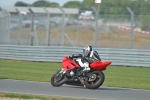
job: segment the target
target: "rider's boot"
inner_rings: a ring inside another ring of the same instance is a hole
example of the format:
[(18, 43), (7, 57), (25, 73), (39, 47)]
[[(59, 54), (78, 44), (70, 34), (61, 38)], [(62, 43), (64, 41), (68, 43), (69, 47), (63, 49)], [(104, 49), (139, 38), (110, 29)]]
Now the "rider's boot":
[(87, 72), (90, 71), (89, 63), (84, 63), (84, 67), (83, 72)]
[(90, 71), (90, 67), (85, 67), (83, 70), (83, 72), (87, 72)]

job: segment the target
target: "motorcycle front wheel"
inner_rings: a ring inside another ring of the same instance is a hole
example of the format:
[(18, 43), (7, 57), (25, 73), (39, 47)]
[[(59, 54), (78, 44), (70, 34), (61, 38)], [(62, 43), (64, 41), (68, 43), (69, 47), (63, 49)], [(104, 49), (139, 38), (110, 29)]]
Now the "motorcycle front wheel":
[(63, 73), (60, 73), (61, 70), (57, 71), (51, 78), (51, 84), (56, 87), (58, 87), (64, 84), (64, 79), (65, 77)]
[(85, 83), (86, 88), (91, 89), (96, 89), (100, 87), (103, 83), (105, 79), (105, 76), (103, 72), (101, 71), (94, 71), (92, 72), (93, 76), (91, 78), (87, 77), (89, 78), (86, 78)]

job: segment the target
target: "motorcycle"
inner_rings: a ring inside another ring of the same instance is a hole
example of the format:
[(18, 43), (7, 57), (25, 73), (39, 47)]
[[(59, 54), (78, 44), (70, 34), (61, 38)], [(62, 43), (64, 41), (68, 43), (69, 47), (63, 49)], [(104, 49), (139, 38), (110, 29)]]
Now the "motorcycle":
[[(96, 56), (98, 60), (95, 61), (89, 64), (90, 68), (90, 71), (83, 71), (82, 69), (75, 60), (70, 59), (68, 56), (65, 56), (62, 62), (62, 64), (63, 68), (57, 71), (51, 78), (51, 82), (52, 86), (57, 87), (58, 87), (64, 84), (71, 85), (79, 86), (83, 86), (89, 89), (96, 89), (100, 87), (103, 83), (105, 79), (105, 76), (103, 72), (101, 72), (107, 69), (105, 68), (111, 64), (111, 62), (109, 61), (102, 61), (100, 60), (98, 55)], [(74, 74), (72, 75), (74, 76), (70, 76), (70, 73)]]

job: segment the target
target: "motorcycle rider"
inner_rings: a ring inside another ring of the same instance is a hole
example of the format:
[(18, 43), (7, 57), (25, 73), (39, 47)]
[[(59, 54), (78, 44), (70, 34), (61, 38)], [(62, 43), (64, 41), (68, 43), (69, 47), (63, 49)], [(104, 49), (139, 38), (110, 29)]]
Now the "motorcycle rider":
[[(85, 46), (83, 50), (83, 54), (74, 54), (71, 56), (69, 56), (69, 58), (77, 62), (80, 67), (80, 70), (81, 68), (83, 72), (87, 72), (91, 70), (90, 69), (89, 64), (96, 60), (100, 60), (101, 59), (97, 59), (94, 55), (94, 53), (98, 53), (97, 52), (92, 50), (92, 46), (87, 46), (89, 45)], [(75, 72), (74, 69), (70, 71), (70, 75), (73, 76)]]

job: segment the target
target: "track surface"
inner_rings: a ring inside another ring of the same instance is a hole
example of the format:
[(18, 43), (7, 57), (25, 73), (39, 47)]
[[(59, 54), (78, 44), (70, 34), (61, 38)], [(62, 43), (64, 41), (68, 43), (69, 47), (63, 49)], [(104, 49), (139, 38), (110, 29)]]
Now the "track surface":
[(150, 91), (146, 90), (139, 90), (127, 89), (117, 88), (101, 87), (98, 89), (94, 90), (90, 90), (83, 87), (72, 86), (64, 85), (63, 85), (59, 87), (52, 87), (50, 83), (42, 82), (38, 82), (22, 81), (14, 80), (4, 79), (0, 79), (0, 92), (8, 92), (13, 93), (30, 94), (43, 95), (52, 96), (61, 96), (65, 97), (82, 98), (87, 98), (101, 100), (150, 100)]

